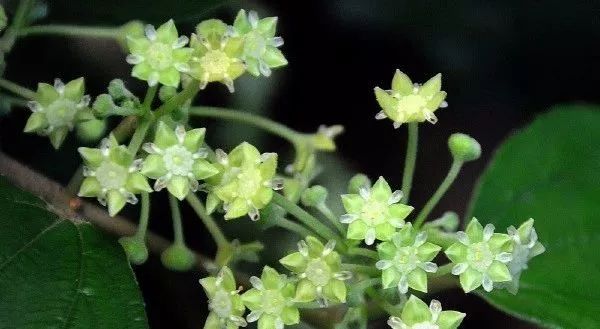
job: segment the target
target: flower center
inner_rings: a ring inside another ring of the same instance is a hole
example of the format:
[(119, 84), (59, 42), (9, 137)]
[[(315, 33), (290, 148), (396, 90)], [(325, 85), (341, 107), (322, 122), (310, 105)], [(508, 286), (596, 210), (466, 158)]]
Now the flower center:
[(437, 329), (441, 328), (437, 325), (429, 322), (421, 322), (423, 323), (418, 323), (413, 325), (411, 328), (414, 329)]
[(209, 308), (212, 312), (216, 313), (218, 317), (223, 318), (227, 318), (231, 315), (232, 305), (231, 298), (230, 294), (223, 290), (224, 289), (219, 289), (209, 303)]
[(163, 158), (165, 166), (168, 171), (174, 175), (182, 176), (186, 176), (191, 172), (194, 163), (193, 154), (181, 145), (175, 145), (166, 149)]
[(154, 42), (148, 49), (146, 55), (146, 59), (148, 64), (155, 70), (160, 71), (164, 70), (168, 68), (172, 65), (172, 48), (168, 45), (161, 42)]
[(469, 246), (467, 253), (467, 260), (470, 265), (477, 270), (481, 272), (485, 272), (493, 262), (494, 256), (486, 242), (478, 242), (480, 243), (475, 243)]
[(426, 100), (422, 96), (418, 95), (411, 94), (411, 95), (404, 96), (399, 98), (398, 107), (398, 112), (403, 113), (408, 116), (414, 115), (420, 113), (422, 108), (426, 106)]
[(328, 266), (326, 262), (320, 259), (314, 259), (309, 262), (305, 271), (307, 277), (314, 285), (319, 286), (325, 286), (330, 280), (332, 276), (331, 270), (329, 266)]
[(238, 195), (246, 198), (250, 198), (255, 195), (262, 185), (262, 177), (259, 170), (255, 168), (245, 168), (239, 173), (237, 177), (238, 181)]
[(50, 126), (54, 127), (58, 127), (69, 126), (72, 124), (77, 111), (77, 105), (74, 101), (64, 98), (60, 98), (55, 101), (48, 106), (46, 113), (46, 117)]
[(397, 270), (402, 273), (410, 272), (416, 268), (419, 261), (416, 254), (416, 248), (410, 247), (402, 247), (398, 249), (394, 258), (394, 265)]
[(209, 50), (200, 60), (200, 64), (204, 71), (213, 76), (217, 79), (225, 75), (230, 65), (230, 58), (226, 53), (221, 50)]
[(102, 188), (109, 190), (114, 190), (119, 189), (125, 186), (128, 175), (128, 170), (124, 167), (109, 161), (104, 161), (95, 171), (97, 180), (99, 181)]
[(266, 50), (267, 42), (266, 38), (263, 37), (258, 31), (252, 31), (245, 35), (245, 39), (244, 52), (250, 55), (250, 57), (259, 58), (263, 55)]
[(375, 226), (384, 222), (387, 214), (388, 209), (387, 205), (375, 200), (368, 200), (363, 207), (361, 213), (361, 217), (366, 224), (370, 226)]
[(262, 303), (264, 312), (270, 314), (277, 315), (281, 313), (285, 305), (285, 300), (280, 291), (276, 290), (264, 290), (262, 296)]

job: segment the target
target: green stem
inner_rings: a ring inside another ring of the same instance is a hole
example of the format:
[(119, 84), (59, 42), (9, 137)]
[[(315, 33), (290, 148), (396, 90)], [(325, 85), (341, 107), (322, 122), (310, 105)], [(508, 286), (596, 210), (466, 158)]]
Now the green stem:
[(2, 93), (0, 96), (1, 99), (6, 102), (12, 107), (12, 106), (23, 107), (27, 107), (27, 100), (24, 99), (20, 97), (17, 97), (11, 96), (7, 94)]
[(195, 194), (189, 193), (186, 198), (186, 199), (190, 205), (203, 222), (206, 227), (213, 238), (219, 249), (228, 246), (229, 242), (217, 224), (213, 217), (208, 214), (204, 206)]
[(15, 83), (5, 79), (0, 78), (0, 87), (9, 91), (26, 99), (30, 100), (34, 98), (36, 93), (33, 91), (25, 87), (23, 87)]
[(420, 228), (423, 223), (437, 204), (441, 198), (452, 184), (456, 178), (461, 169), (464, 162), (458, 160), (454, 160), (449, 171), (447, 175), (440, 185), (436, 191), (423, 208), (415, 220), (413, 224), (414, 228)]
[(346, 232), (344, 227), (337, 217), (325, 203), (320, 203), (322, 204), (317, 205), (316, 209), (327, 218), (338, 231), (341, 235), (342, 237), (346, 235)]
[(121, 29), (113, 27), (96, 27), (88, 26), (66, 25), (50, 24), (48, 25), (40, 25), (32, 26), (20, 29), (17, 34), (20, 37), (39, 35), (47, 35), (70, 36), (80, 37), (103, 38), (107, 38), (118, 39)]
[(450, 246), (457, 241), (454, 233), (444, 232), (436, 228), (431, 228), (427, 229), (424, 225), (424, 229), (428, 234), (428, 241), (432, 243), (440, 246), (444, 249), (446, 249)]
[(258, 116), (253, 114), (224, 108), (199, 106), (201, 107), (191, 107), (189, 110), (189, 114), (194, 116), (215, 118), (243, 123), (262, 129), (272, 134), (287, 140), (292, 144), (300, 142), (302, 134), (291, 129), (286, 126), (263, 117)]
[(377, 252), (373, 250), (357, 247), (353, 247), (348, 249), (347, 254), (350, 255), (355, 255), (362, 256), (373, 259), (374, 260), (379, 260), (379, 257)]
[(281, 218), (274, 224), (277, 226), (283, 228), (291, 232), (298, 234), (300, 237), (304, 238), (306, 237), (315, 234), (303, 226), (295, 222), (289, 220), (285, 218)]
[(417, 155), (418, 143), (418, 123), (412, 122), (408, 124), (408, 134), (407, 149), (406, 154), (403, 174), (402, 187), (403, 197), (402, 202), (406, 204), (408, 203), (411, 190), (415, 167)]
[(327, 240), (337, 240), (336, 248), (341, 248), (339, 249), (345, 250), (345, 246), (342, 239), (338, 236), (328, 227), (322, 223), (317, 219), (301, 208), (295, 204), (286, 199), (285, 197), (278, 193), (273, 193), (273, 202), (281, 207), (289, 213), (295, 217), (301, 222), (323, 238)]
[(22, 0), (17, 8), (11, 25), (6, 31), (3, 36), (0, 40), (0, 47), (5, 54), (9, 53), (14, 45), (17, 38), (19, 31), (27, 24), (26, 19), (31, 9), (33, 4), (33, 0)]
[(342, 269), (347, 270), (352, 272), (356, 272), (364, 274), (371, 276), (376, 277), (380, 276), (381, 272), (376, 268), (372, 265), (354, 264), (343, 263), (342, 265)]
[(145, 192), (141, 194), (141, 208), (139, 221), (138, 228), (136, 232), (135, 237), (142, 240), (145, 240), (145, 238), (148, 226), (149, 219), (150, 201), (149, 193)]
[(131, 153), (135, 156), (145, 139), (151, 124), (151, 120), (144, 120), (142, 119), (134, 133), (129, 144), (128, 149)]
[(149, 111), (156, 95), (158, 89), (158, 85), (154, 85), (156, 86), (153, 86), (148, 89), (143, 102), (143, 106), (146, 111)]
[(395, 316), (400, 316), (401, 314), (401, 310), (398, 306), (393, 305), (383, 298), (375, 289), (371, 288), (367, 288), (366, 293), (370, 296), (372, 300), (376, 302), (378, 306), (384, 310), (384, 311), (390, 315)]
[(165, 103), (155, 110), (155, 119), (159, 120), (163, 116), (172, 112), (177, 108), (182, 106), (186, 102), (191, 99), (198, 93), (199, 89), (199, 81), (194, 80), (188, 84), (181, 92), (174, 96)]
[(182, 221), (180, 210), (179, 206), (178, 201), (173, 195), (169, 194), (169, 201), (173, 223), (174, 235), (174, 244), (183, 245), (185, 244), (183, 232)]

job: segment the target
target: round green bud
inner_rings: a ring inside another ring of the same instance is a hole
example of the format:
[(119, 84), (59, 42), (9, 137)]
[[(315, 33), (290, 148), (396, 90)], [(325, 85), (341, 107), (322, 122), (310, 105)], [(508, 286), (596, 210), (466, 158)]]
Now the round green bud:
[(371, 187), (371, 181), (366, 175), (362, 174), (357, 174), (350, 179), (348, 186), (348, 193), (353, 194), (358, 194), (361, 187)]
[(301, 200), (304, 205), (308, 207), (314, 207), (324, 203), (328, 196), (328, 192), (326, 188), (320, 185), (316, 185), (307, 189), (302, 193)]
[(177, 88), (169, 86), (162, 86), (159, 91), (159, 99), (163, 102), (165, 102), (177, 94)]
[(119, 242), (122, 246), (130, 262), (137, 265), (144, 264), (148, 257), (148, 250), (144, 241), (138, 237), (132, 236), (130, 237), (123, 237), (119, 239)]
[(106, 120), (92, 120), (84, 122), (77, 124), (77, 135), (79, 139), (85, 142), (94, 142), (100, 140), (104, 135), (106, 131)]
[(135, 20), (126, 23), (119, 28), (118, 39), (119, 44), (124, 48), (122, 49), (128, 50), (127, 41), (127, 37), (144, 37), (144, 24), (140, 21)]
[(7, 17), (4, 9), (2, 5), (0, 5), (0, 31), (1, 31), (6, 27), (8, 22), (8, 18)]
[(187, 271), (194, 267), (195, 261), (195, 256), (193, 252), (183, 244), (174, 244), (166, 249), (161, 255), (161, 260), (164, 266), (174, 271)]
[(479, 143), (473, 138), (465, 134), (459, 133), (455, 133), (450, 136), (448, 141), (448, 145), (454, 159), (462, 161), (471, 161), (475, 160), (479, 158), (481, 154), (481, 147)]
[(96, 99), (92, 105), (92, 109), (95, 115), (99, 117), (106, 117), (110, 115), (113, 111), (116, 106), (111, 95), (107, 94), (100, 94)]

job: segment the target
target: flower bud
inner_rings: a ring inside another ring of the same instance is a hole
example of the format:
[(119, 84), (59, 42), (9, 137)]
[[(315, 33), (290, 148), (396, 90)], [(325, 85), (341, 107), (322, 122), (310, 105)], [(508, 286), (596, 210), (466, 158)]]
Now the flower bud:
[(319, 185), (315, 185), (305, 190), (302, 194), (301, 200), (304, 205), (308, 207), (314, 207), (324, 203), (328, 195), (328, 190), (324, 187)]
[(359, 189), (362, 187), (370, 188), (371, 186), (371, 180), (366, 175), (362, 174), (357, 174), (350, 179), (348, 186), (348, 193), (353, 194), (357, 194), (359, 193)]
[(159, 99), (163, 102), (165, 102), (177, 94), (177, 88), (169, 86), (164, 86), (160, 88), (159, 93)]
[(442, 228), (445, 232), (451, 232), (455, 231), (458, 227), (460, 221), (458, 216), (455, 212), (447, 211), (441, 217), (426, 224), (430, 227), (438, 227)]
[(195, 256), (193, 252), (183, 244), (174, 244), (166, 249), (161, 255), (161, 260), (164, 266), (174, 271), (185, 271), (189, 270), (194, 266), (195, 262)]
[(0, 5), (0, 31), (5, 30), (3, 29), (7, 26), (8, 20), (5, 11), (2, 5)]
[(127, 38), (130, 37), (138, 38), (144, 36), (144, 24), (140, 21), (135, 20), (126, 23), (119, 28), (119, 32), (117, 40), (124, 50), (129, 50), (127, 46)]
[(148, 257), (148, 250), (144, 241), (144, 240), (134, 236), (130, 237), (123, 237), (119, 239), (119, 243), (123, 246), (125, 252), (130, 262), (137, 265), (144, 264)]
[(455, 133), (450, 136), (448, 141), (448, 145), (454, 159), (467, 162), (475, 160), (479, 158), (481, 154), (481, 147), (479, 143), (473, 138), (465, 134)]
[(106, 120), (91, 120), (77, 124), (77, 135), (79, 139), (85, 142), (95, 142), (99, 140), (99, 139), (103, 137), (106, 131)]

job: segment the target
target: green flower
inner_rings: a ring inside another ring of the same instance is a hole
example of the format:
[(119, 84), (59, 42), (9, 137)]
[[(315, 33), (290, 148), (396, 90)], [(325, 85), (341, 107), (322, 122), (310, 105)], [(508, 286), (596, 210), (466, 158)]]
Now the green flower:
[(491, 224), (487, 224), (484, 229), (476, 218), (473, 218), (467, 227), (465, 232), (460, 231), (456, 234), (458, 241), (450, 246), (445, 252), (449, 259), (455, 264), (452, 270), (452, 274), (460, 276), (460, 282), (462, 287), (465, 292), (469, 292), (481, 286), (488, 292), (492, 291), (494, 287), (494, 282), (503, 282), (510, 281), (512, 277), (506, 264), (512, 260), (512, 250), (511, 237), (505, 234), (494, 233), (495, 227)]
[(65, 139), (68, 132), (72, 130), (76, 124), (95, 119), (90, 108), (88, 106), (90, 102), (90, 95), (84, 95), (84, 78), (79, 78), (69, 82), (65, 85), (60, 79), (55, 79), (54, 86), (44, 83), (39, 83), (34, 97), (32, 101), (28, 102), (28, 106), (33, 113), (29, 118), (24, 129), (25, 132), (34, 132), (40, 135), (49, 136), (51, 143), (57, 150)]
[(278, 17), (270, 17), (259, 19), (256, 11), (250, 11), (246, 16), (246, 11), (242, 9), (238, 13), (233, 26), (235, 33), (234, 35), (243, 37), (244, 41), (243, 58), (246, 63), (248, 72), (255, 76), (263, 75), (267, 77), (271, 75), (271, 69), (287, 65), (288, 63), (283, 54), (278, 48), (282, 46), (284, 42), (282, 37), (276, 37), (275, 35)]
[(192, 49), (185, 47), (189, 40), (186, 36), (179, 37), (173, 20), (170, 20), (156, 29), (151, 25), (147, 25), (145, 29), (145, 36), (128, 35), (127, 40), (128, 46), (131, 53), (126, 59), (128, 63), (134, 65), (131, 76), (147, 81), (149, 86), (154, 86), (160, 83), (167, 86), (177, 87), (180, 83), (181, 73), (187, 73), (190, 69), (189, 63), (192, 53)]
[(217, 168), (204, 159), (207, 155), (207, 150), (203, 146), (205, 128), (194, 129), (186, 132), (183, 126), (177, 126), (174, 131), (162, 122), (158, 125), (154, 142), (144, 144), (143, 149), (149, 154), (144, 161), (140, 172), (150, 178), (155, 179), (154, 190), (159, 191), (166, 187), (170, 193), (180, 200), (184, 199), (190, 191), (195, 192), (199, 186), (198, 180), (202, 180), (219, 173)]
[(393, 122), (394, 128), (399, 128), (403, 123), (412, 122), (422, 122), (426, 120), (434, 124), (438, 121), (434, 113), (439, 108), (447, 107), (447, 103), (444, 100), (447, 92), (441, 91), (441, 74), (438, 74), (429, 80), (423, 85), (413, 84), (410, 78), (405, 74), (397, 70), (392, 82), (392, 89), (386, 91), (376, 86), (375, 91), (376, 99), (383, 110), (376, 115), (376, 119), (381, 119), (390, 118)]
[(507, 265), (510, 273), (512, 277), (512, 281), (500, 284), (498, 288), (505, 288), (514, 295), (518, 292), (520, 278), (523, 271), (527, 269), (529, 260), (545, 252), (545, 247), (539, 242), (537, 233), (534, 227), (534, 219), (530, 219), (522, 224), (518, 229), (512, 226), (508, 228), (508, 233), (512, 240), (513, 250), (512, 255), (512, 259)]
[(246, 327), (247, 323), (243, 317), (245, 307), (243, 303), (232, 272), (228, 267), (223, 267), (216, 277), (207, 277), (199, 280), (209, 300), (208, 303), (210, 312), (206, 320), (204, 327), (206, 329), (235, 329), (239, 327)]
[(432, 300), (429, 307), (421, 300), (415, 296), (411, 296), (404, 306), (400, 317), (391, 316), (387, 323), (393, 329), (457, 329), (464, 318), (466, 314), (456, 311), (443, 311), (440, 302), (436, 300)]
[(244, 142), (231, 151), (228, 155), (221, 150), (217, 150), (218, 166), (220, 174), (208, 180), (212, 188), (208, 196), (207, 207), (210, 212), (214, 211), (219, 203), (223, 202), (223, 208), (225, 212), (225, 219), (238, 218), (248, 214), (252, 220), (259, 220), (259, 210), (265, 207), (271, 200), (275, 189), (280, 189), (284, 186), (280, 179), (274, 178), (277, 166), (277, 153), (260, 153), (255, 147), (248, 143)]
[(316, 238), (310, 236), (298, 243), (299, 251), (288, 255), (280, 260), (281, 264), (294, 273), (298, 275), (298, 280), (295, 296), (296, 301), (301, 302), (311, 302), (317, 300), (322, 307), (326, 307), (329, 301), (336, 303), (345, 303), (346, 299), (346, 287), (344, 281), (351, 277), (351, 273), (346, 271), (341, 271), (341, 259), (339, 254), (334, 251), (335, 241), (331, 240), (325, 246)]
[(191, 65), (190, 75), (201, 82), (200, 88), (204, 89), (209, 82), (221, 82), (233, 93), (235, 90), (233, 81), (245, 72), (246, 67), (241, 58), (244, 44), (244, 40), (239, 37), (232, 37), (228, 26), (220, 20), (212, 19), (200, 23), (197, 27), (197, 34), (193, 34), (190, 45), (194, 50)]
[(285, 275), (281, 275), (275, 270), (265, 265), (260, 279), (255, 276), (251, 277), (250, 281), (253, 287), (241, 296), (244, 303), (251, 312), (247, 315), (246, 320), (249, 322), (254, 322), (258, 320), (258, 329), (281, 329), (286, 325), (293, 325), (299, 323), (299, 313), (298, 309), (294, 304), (295, 287)]
[(97, 197), (99, 202), (103, 205), (108, 206), (110, 216), (114, 216), (124, 207), (126, 203), (136, 204), (138, 200), (135, 194), (152, 191), (145, 177), (139, 171), (142, 159), (134, 160), (134, 156), (125, 146), (119, 145), (113, 135), (111, 135), (102, 141), (99, 149), (93, 148), (80, 147), (78, 150), (85, 162), (84, 173), (85, 178), (82, 183), (78, 195), (82, 197)]
[(441, 250), (440, 246), (427, 242), (427, 232), (422, 232), (416, 233), (413, 229), (411, 224), (407, 223), (401, 230), (392, 237), (391, 242), (383, 242), (377, 245), (380, 260), (376, 263), (376, 267), (382, 271), (382, 284), (385, 289), (395, 285), (402, 294), (407, 293), (409, 287), (422, 292), (427, 292), (427, 273), (435, 273), (438, 267), (435, 263), (431, 262)]
[(342, 216), (339, 220), (343, 223), (348, 224), (347, 239), (364, 240), (367, 245), (372, 245), (376, 239), (384, 241), (390, 240), (397, 228), (402, 228), (405, 223), (404, 219), (408, 216), (414, 207), (402, 204), (398, 204), (403, 196), (401, 191), (398, 190), (393, 192), (384, 178), (380, 177), (371, 189), (367, 186), (362, 186), (359, 190), (359, 194), (350, 194), (342, 195), (343, 206), (348, 213)]

